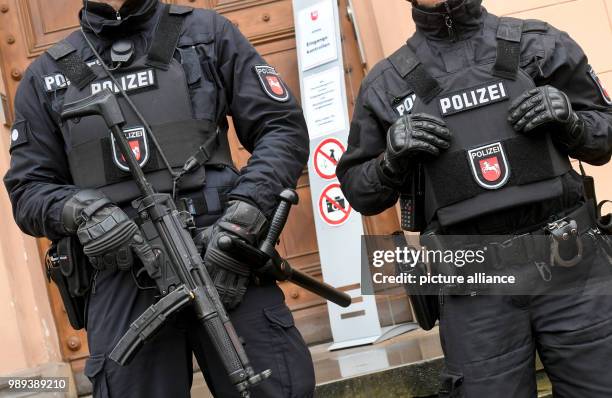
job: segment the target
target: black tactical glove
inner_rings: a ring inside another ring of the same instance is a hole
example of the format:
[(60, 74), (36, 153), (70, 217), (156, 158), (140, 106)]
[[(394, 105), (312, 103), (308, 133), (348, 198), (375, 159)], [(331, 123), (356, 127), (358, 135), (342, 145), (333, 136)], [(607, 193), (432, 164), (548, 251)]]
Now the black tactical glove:
[(438, 157), (441, 150), (449, 149), (452, 136), (445, 122), (433, 116), (422, 114), (406, 115), (397, 120), (389, 129), (387, 135), (387, 147), (380, 164), (381, 178), (386, 185), (396, 188), (400, 187), (403, 183), (409, 170), (416, 164)]
[(225, 235), (241, 239), (251, 245), (257, 245), (266, 227), (267, 220), (261, 211), (249, 203), (237, 200), (230, 202), (228, 207), (224, 214), (205, 234), (204, 241), (207, 246), (204, 257), (204, 261), (207, 269), (223, 303), (227, 309), (233, 309), (239, 305), (246, 291), (251, 275), (251, 267), (239, 255), (222, 250), (218, 243), (219, 238)]
[(513, 102), (509, 110), (509, 120), (516, 132), (529, 133), (538, 131), (542, 127), (551, 132), (551, 136), (553, 140), (567, 149), (570, 150), (580, 145), (584, 138), (584, 122), (577, 113), (573, 111), (569, 98), (561, 91), (551, 86), (542, 86), (527, 91)]
[(133, 253), (137, 255), (144, 264), (155, 262), (155, 256), (150, 246), (141, 235), (138, 227), (120, 208), (113, 204), (102, 192), (95, 190), (81, 190), (64, 205), (62, 219), (65, 229), (72, 234), (76, 234), (83, 247), (83, 251), (95, 269), (129, 270), (133, 263)]

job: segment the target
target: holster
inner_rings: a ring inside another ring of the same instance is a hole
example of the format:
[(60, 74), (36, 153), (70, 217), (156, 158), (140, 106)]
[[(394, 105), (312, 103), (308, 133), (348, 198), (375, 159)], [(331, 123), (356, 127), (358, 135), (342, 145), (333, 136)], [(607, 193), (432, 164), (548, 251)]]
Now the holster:
[[(433, 295), (418, 284), (404, 283), (406, 293), (409, 297), (416, 320), (420, 327), (425, 330), (431, 330), (435, 325), (439, 317), (439, 303), (437, 294)], [(421, 275), (426, 275), (428, 271), (427, 265), (422, 263), (417, 264), (413, 267), (399, 263), (397, 272), (416, 275), (417, 281)], [(397, 247), (403, 247), (407, 245), (404, 233), (394, 234), (395, 243)]]
[(75, 330), (83, 329), (86, 325), (86, 300), (91, 284), (91, 279), (93, 275), (93, 269), (86, 257), (83, 253), (82, 248), (77, 238), (71, 236), (52, 243), (47, 252), (45, 258), (47, 277), (50, 283), (51, 279), (56, 285), (58, 289), (70, 323)]
[(581, 162), (579, 163), (583, 184), (585, 198), (596, 208), (596, 220), (597, 226), (602, 233), (608, 235), (612, 235), (612, 213), (603, 214), (605, 204), (612, 204), (612, 200), (603, 200), (599, 203), (596, 196), (595, 183), (594, 178), (587, 175)]

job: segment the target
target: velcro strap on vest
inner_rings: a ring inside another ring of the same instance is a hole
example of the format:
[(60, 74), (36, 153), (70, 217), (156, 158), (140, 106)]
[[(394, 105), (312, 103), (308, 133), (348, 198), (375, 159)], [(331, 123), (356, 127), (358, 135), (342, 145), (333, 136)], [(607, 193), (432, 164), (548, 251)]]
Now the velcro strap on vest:
[(414, 91), (417, 96), (427, 104), (436, 97), (442, 90), (436, 79), (434, 79), (418, 59), (416, 55), (408, 45), (404, 45), (389, 57), (388, 60), (397, 72)]
[[(152, 126), (153, 131), (172, 168), (182, 168), (187, 159), (194, 155), (194, 148), (205, 146), (207, 153), (211, 154), (210, 158), (204, 160), (204, 164), (215, 165), (233, 165), (226, 132), (217, 132), (212, 123), (199, 120), (185, 120), (187, 121), (174, 122)], [(91, 188), (98, 188), (131, 179), (131, 173), (120, 170), (113, 161), (112, 142), (109, 135), (103, 138), (83, 143), (79, 150), (70, 152), (71, 172), (74, 180), (78, 185)], [(150, 156), (148, 162), (142, 167), (145, 174), (161, 170), (165, 170), (165, 166), (159, 157), (156, 148), (149, 146)], [(92, 159), (101, 159), (103, 165), (97, 165), (92, 168)]]
[(177, 202), (177, 207), (182, 211), (186, 211), (193, 216), (197, 216), (209, 213), (208, 212), (208, 208), (205, 197), (199, 191), (198, 194), (194, 195), (191, 197), (181, 197)]
[(521, 40), (523, 32), (523, 21), (515, 18), (501, 17), (497, 33), (497, 57), (492, 74), (495, 76), (515, 80), (520, 66), (521, 44)]
[(192, 12), (193, 8), (174, 5), (166, 5), (166, 12), (163, 13), (156, 29), (154, 38), (150, 49), (148, 53), (146, 64), (163, 70), (167, 70), (177, 46), (185, 16)]
[(185, 171), (189, 171), (193, 169), (194, 165), (203, 166), (211, 159), (212, 159), (218, 146), (218, 142), (219, 128), (217, 128), (217, 134), (213, 135), (202, 145), (198, 149), (186, 162), (184, 168)]
[[(552, 152), (548, 145), (552, 145), (545, 138), (539, 139), (528, 137), (519, 136), (501, 142), (508, 156), (510, 177), (506, 185), (508, 186), (528, 184), (556, 177), (565, 174), (570, 168), (569, 162), (560, 156), (555, 156), (556, 152)], [(434, 208), (439, 209), (449, 205), (469, 199), (488, 190), (481, 187), (474, 181), (470, 168), (468, 156), (465, 150), (446, 154), (435, 161), (435, 167), (428, 167), (427, 171), (436, 188), (432, 195), (436, 202)], [(458, 187), (458, 180), (461, 185), (461, 189), (453, 189), (449, 187)]]
[(523, 33), (531, 33), (535, 32), (544, 33), (548, 31), (549, 27), (548, 23), (543, 21), (532, 19), (528, 20), (525, 20), (523, 26)]
[[(172, 168), (182, 168), (190, 157), (196, 156), (193, 148), (204, 148), (209, 155), (206, 159), (201, 155), (197, 155), (199, 159), (198, 165), (212, 164), (233, 165), (228, 145), (224, 145), (223, 140), (227, 141), (227, 136), (219, 134), (212, 128), (207, 128), (205, 134), (202, 128), (196, 127), (204, 121), (186, 121), (184, 122), (174, 122), (159, 126), (152, 126), (153, 132)], [(111, 156), (104, 156), (104, 165), (107, 183), (114, 183), (131, 178), (131, 173), (121, 171), (114, 163)], [(144, 173), (160, 170), (164, 170), (165, 166), (159, 157), (156, 149), (151, 146), (152, 158), (143, 168)], [(194, 146), (188, 146), (184, 144), (189, 142)], [(108, 139), (108, 146), (112, 145)], [(195, 153), (200, 154), (201, 149)]]
[(96, 75), (78, 54), (75, 48), (69, 43), (63, 40), (59, 42), (47, 50), (47, 52), (57, 63), (61, 71), (70, 81), (74, 85), (80, 90), (81, 90), (94, 80), (96, 79)]

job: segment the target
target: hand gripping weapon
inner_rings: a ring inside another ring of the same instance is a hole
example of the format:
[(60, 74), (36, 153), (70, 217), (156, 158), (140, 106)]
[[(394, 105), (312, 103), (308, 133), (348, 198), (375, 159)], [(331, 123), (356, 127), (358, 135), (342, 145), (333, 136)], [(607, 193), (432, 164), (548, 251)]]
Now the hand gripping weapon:
[(159, 330), (167, 318), (184, 307), (190, 305), (212, 341), (214, 347), (222, 361), (230, 380), (243, 397), (248, 397), (250, 388), (270, 376), (269, 370), (256, 374), (251, 366), (237, 334), (223, 306), (191, 236), (184, 219), (178, 211), (170, 195), (155, 193), (145, 176), (137, 161), (121, 128), (125, 123), (124, 117), (114, 94), (107, 89), (83, 100), (65, 105), (61, 117), (65, 119), (96, 115), (102, 116), (117, 143), (135, 181), (142, 195), (138, 207), (139, 216), (146, 221), (141, 227), (145, 237), (150, 240), (156, 257), (151, 260), (143, 262), (148, 274), (156, 283), (163, 298), (146, 310), (131, 326), (110, 354), (110, 358), (121, 365), (129, 363), (141, 346)]
[[(243, 397), (250, 397), (249, 389), (271, 376), (270, 370), (255, 373), (201, 258), (189, 231), (189, 223), (178, 210), (170, 194), (157, 194), (147, 180), (135, 157), (121, 128), (126, 123), (123, 114), (114, 94), (107, 89), (85, 99), (65, 105), (61, 115), (62, 119), (80, 118), (86, 116), (101, 116), (110, 130), (142, 195), (136, 203), (139, 215), (142, 220), (141, 230), (153, 248), (154, 258), (142, 262), (148, 274), (155, 282), (162, 296), (160, 300), (149, 308), (134, 322), (109, 355), (110, 359), (121, 365), (128, 364), (145, 342), (155, 335), (169, 317), (190, 304), (196, 316), (203, 326), (221, 359), (231, 382)], [(292, 269), (288, 262), (280, 258), (274, 247), (286, 222), (291, 205), (297, 203), (297, 195), (291, 189), (281, 193), (281, 203), (275, 213), (267, 237), (259, 249), (251, 247), (244, 242), (226, 237), (220, 238), (219, 245), (223, 250), (242, 250), (242, 254), (248, 258), (258, 272), (273, 276), (278, 280), (289, 280), (344, 307), (350, 305), (351, 299), (348, 295), (299, 271)]]

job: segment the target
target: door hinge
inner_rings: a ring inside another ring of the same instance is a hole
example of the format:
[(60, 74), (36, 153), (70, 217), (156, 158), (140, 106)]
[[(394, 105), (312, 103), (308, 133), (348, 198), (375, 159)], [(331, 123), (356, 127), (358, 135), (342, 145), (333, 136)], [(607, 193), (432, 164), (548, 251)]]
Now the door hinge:
[(0, 124), (2, 124), (7, 127), (11, 127), (11, 121), (9, 115), (8, 99), (6, 95), (2, 94), (0, 94)]
[(358, 46), (360, 57), (361, 62), (362, 66), (366, 66), (366, 59), (364, 47), (359, 28), (359, 25), (356, 19), (354, 12), (353, 0), (347, 0), (347, 14), (350, 21), (353, 27), (354, 32)]

